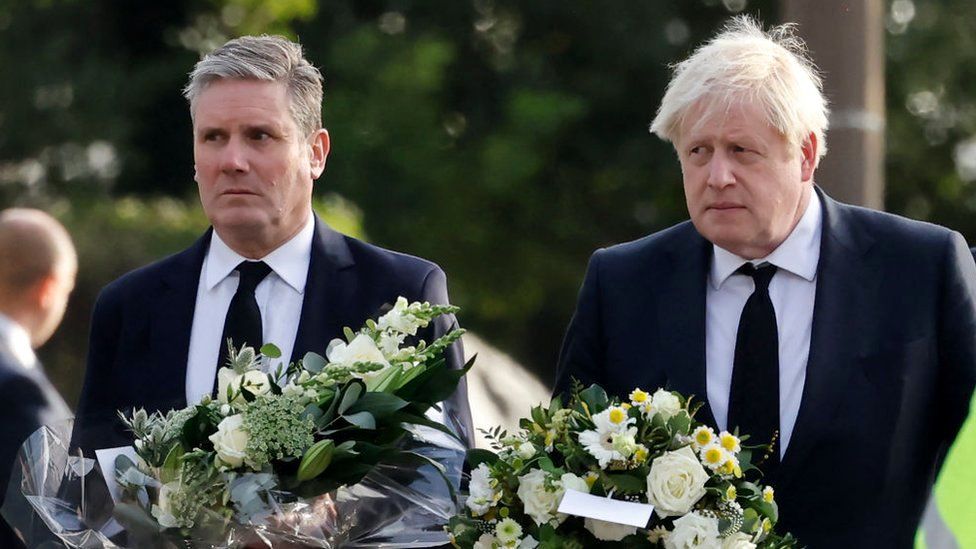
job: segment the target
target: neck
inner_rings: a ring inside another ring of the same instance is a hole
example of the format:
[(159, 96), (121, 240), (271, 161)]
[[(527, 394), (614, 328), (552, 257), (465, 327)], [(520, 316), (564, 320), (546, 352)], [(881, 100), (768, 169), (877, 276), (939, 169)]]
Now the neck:
[(235, 252), (248, 259), (257, 260), (262, 259), (297, 235), (305, 226), (308, 220), (308, 213), (303, 218), (301, 223), (297, 224), (290, 232), (278, 234), (272, 234), (267, 231), (257, 230), (253, 232), (223, 230), (215, 226), (214, 229), (225, 244)]

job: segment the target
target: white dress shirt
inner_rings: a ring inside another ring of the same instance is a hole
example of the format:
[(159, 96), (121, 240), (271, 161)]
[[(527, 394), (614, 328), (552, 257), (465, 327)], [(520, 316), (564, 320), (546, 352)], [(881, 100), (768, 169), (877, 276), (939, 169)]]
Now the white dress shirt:
[[(216, 375), (220, 341), (228, 308), (238, 286), (239, 276), (235, 269), (238, 264), (246, 259), (226, 245), (213, 230), (210, 246), (202, 265), (190, 338), (185, 386), (188, 404), (196, 404), (205, 395), (211, 394)], [(307, 224), (291, 239), (261, 259), (273, 270), (255, 288), (255, 297), (261, 313), (264, 343), (274, 343), (282, 352), (280, 362), (285, 363), (290, 360), (299, 324), (310, 260), (315, 217), (309, 213)]]
[(30, 370), (35, 368), (37, 364), (37, 359), (31, 345), (30, 338), (26, 330), (18, 323), (0, 312), (0, 346), (4, 347), (17, 362), (26, 369)]
[[(785, 241), (766, 257), (750, 261), (755, 265), (770, 263), (778, 268), (769, 285), (769, 294), (775, 311), (779, 342), (780, 448), (781, 457), (786, 452), (800, 407), (810, 346), (822, 223), (822, 207), (816, 194), (812, 192), (807, 208), (797, 225)], [(706, 292), (706, 380), (708, 400), (719, 428), (726, 429), (737, 331), (741, 314), (747, 300), (754, 290), (754, 282), (751, 276), (734, 274), (737, 269), (749, 261), (715, 245)]]

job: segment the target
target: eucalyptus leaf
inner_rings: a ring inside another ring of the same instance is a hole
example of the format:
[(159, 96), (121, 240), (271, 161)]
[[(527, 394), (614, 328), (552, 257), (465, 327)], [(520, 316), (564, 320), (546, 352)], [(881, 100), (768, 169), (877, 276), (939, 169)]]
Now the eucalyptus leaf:
[(337, 411), (339, 415), (344, 415), (347, 410), (356, 402), (365, 391), (365, 384), (361, 381), (355, 380), (348, 383), (345, 388), (342, 395)]
[(304, 369), (315, 374), (319, 373), (324, 369), (327, 364), (327, 362), (325, 358), (318, 354), (313, 352), (307, 352), (304, 356), (301, 362)]
[(342, 415), (343, 419), (356, 426), (362, 429), (371, 430), (376, 429), (376, 419), (369, 411), (362, 411), (355, 413)]
[(271, 343), (267, 343), (262, 346), (259, 351), (263, 356), (273, 359), (277, 359), (281, 357), (281, 351), (278, 347)]

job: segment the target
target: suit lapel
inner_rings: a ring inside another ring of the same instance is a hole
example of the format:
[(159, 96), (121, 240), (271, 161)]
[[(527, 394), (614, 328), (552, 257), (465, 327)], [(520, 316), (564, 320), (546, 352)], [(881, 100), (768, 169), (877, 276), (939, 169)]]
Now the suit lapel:
[(696, 231), (690, 222), (683, 229), (686, 234), (680, 236), (668, 252), (668, 260), (665, 265), (652, 266), (652, 270), (667, 269), (661, 279), (662, 292), (657, 303), (657, 311), (661, 360), (667, 370), (668, 388), (686, 395), (693, 395), (698, 402), (703, 404), (695, 418), (709, 425), (715, 425), (714, 417), (707, 400), (705, 360), (705, 302), (708, 267), (711, 253), (711, 245)]
[(856, 361), (858, 328), (865, 325), (861, 318), (873, 309), (866, 305), (873, 287), (863, 283), (872, 279), (863, 255), (871, 245), (870, 239), (853, 231), (843, 207), (825, 195), (817, 188), (823, 207), (823, 225), (810, 348), (800, 409), (777, 480), (784, 485), (796, 474), (818, 439), (831, 425), (835, 411)]
[(192, 327), (201, 267), (210, 242), (212, 229), (210, 229), (188, 249), (174, 258), (174, 263), (163, 278), (161, 290), (150, 313), (150, 356), (154, 357), (151, 363), (155, 369), (148, 377), (153, 382), (142, 386), (154, 388), (155, 396), (154, 404), (161, 410), (186, 407), (186, 394), (185, 385), (190, 335)]
[(315, 215), (315, 229), (300, 321), (291, 358), (292, 363), (299, 360), (310, 350), (323, 355), (331, 338), (340, 336), (344, 320), (349, 314), (353, 298), (357, 290), (351, 253), (343, 235), (333, 230)]

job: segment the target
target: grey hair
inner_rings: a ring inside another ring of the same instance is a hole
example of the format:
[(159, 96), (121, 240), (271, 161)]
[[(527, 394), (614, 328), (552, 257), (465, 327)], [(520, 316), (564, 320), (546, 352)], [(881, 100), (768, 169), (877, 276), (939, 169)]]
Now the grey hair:
[(802, 41), (795, 33), (795, 24), (784, 24), (763, 32), (761, 24), (748, 16), (736, 16), (714, 38), (697, 48), (689, 58), (673, 66), (674, 73), (649, 131), (674, 144), (681, 138), (681, 130), (691, 107), (698, 105), (703, 111), (696, 123), (701, 123), (720, 111), (726, 111), (737, 101), (750, 101), (764, 111), (768, 122), (782, 134), (792, 146), (799, 147), (806, 143), (810, 134), (814, 134), (818, 144), (818, 161), (827, 151), (825, 136), (828, 124), (828, 105), (822, 90), (822, 80)]
[(323, 79), (319, 70), (304, 58), (302, 46), (280, 36), (262, 35), (258, 36), (244, 36), (230, 40), (201, 59), (190, 74), (188, 83), (183, 90), (183, 94), (190, 104), (192, 117), (196, 98), (213, 82), (222, 79), (259, 80), (284, 83), (289, 91), (292, 117), (305, 136), (322, 127), (321, 112), (323, 93)]

